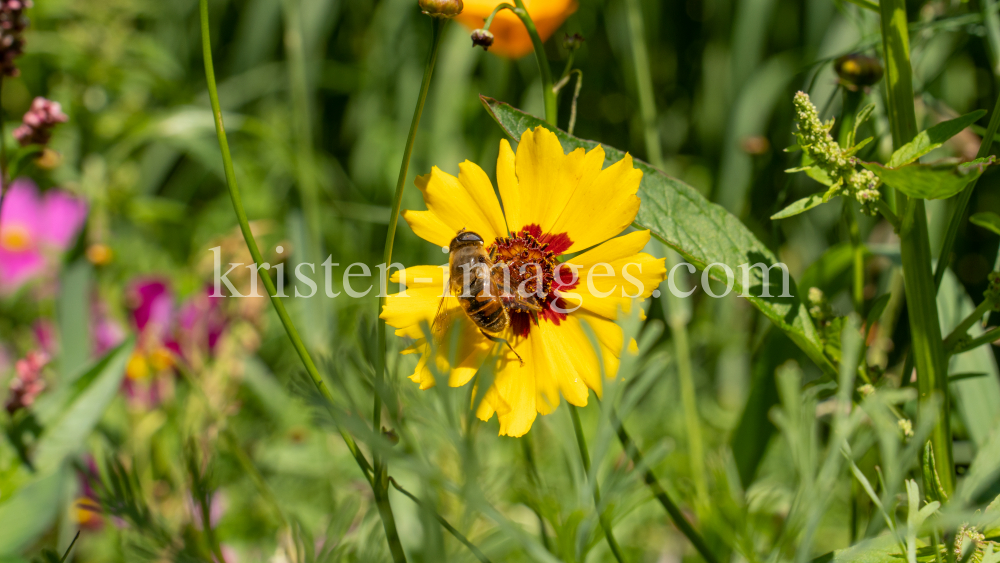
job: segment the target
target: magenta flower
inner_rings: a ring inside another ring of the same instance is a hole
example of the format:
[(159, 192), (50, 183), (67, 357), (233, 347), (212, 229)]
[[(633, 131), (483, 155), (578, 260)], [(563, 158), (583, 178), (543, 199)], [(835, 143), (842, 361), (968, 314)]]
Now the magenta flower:
[(85, 202), (65, 192), (58, 190), (50, 190), (41, 196), (32, 181), (18, 178), (9, 188), (0, 211), (0, 293), (11, 293), (29, 280), (40, 275), (54, 263), (53, 259), (69, 247), (80, 231), (86, 218), (87, 207)]

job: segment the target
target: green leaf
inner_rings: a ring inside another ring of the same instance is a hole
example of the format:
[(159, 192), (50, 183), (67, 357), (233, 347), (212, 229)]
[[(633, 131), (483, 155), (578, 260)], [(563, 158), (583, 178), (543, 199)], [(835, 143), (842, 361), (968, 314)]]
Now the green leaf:
[(111, 351), (95, 365), (72, 384), (72, 394), (62, 414), (46, 427), (39, 440), (36, 450), (34, 462), (40, 472), (45, 473), (60, 465), (66, 457), (81, 449), (85, 440), (102, 416), (107, 406), (120, 388), (125, 369), (133, 349), (133, 343), (131, 338)]
[(911, 141), (894, 152), (887, 164), (889, 168), (897, 168), (914, 162), (922, 156), (943, 145), (943, 143), (980, 119), (986, 114), (986, 110), (978, 110), (954, 119), (940, 123), (920, 133)]
[(60, 500), (64, 483), (68, 474), (65, 469), (59, 469), (35, 479), (0, 501), (0, 556), (15, 555), (30, 545), (48, 529), (54, 521), (61, 505)]
[(832, 186), (834, 182), (824, 170), (818, 167), (812, 166), (813, 162), (808, 153), (804, 152), (801, 165), (802, 166), (801, 170), (805, 171), (809, 177), (826, 186)]
[(852, 156), (856, 154), (863, 148), (873, 141), (873, 137), (869, 137), (858, 143), (852, 147), (846, 152), (847, 156)]
[(856, 117), (852, 133), (851, 132), (850, 138), (851, 142), (856, 139), (858, 130), (870, 117), (876, 107), (874, 103), (870, 103), (859, 111)]
[[(823, 352), (822, 344), (806, 308), (799, 298), (793, 280), (789, 277), (788, 297), (763, 297), (763, 279), (760, 268), (750, 268), (746, 266), (761, 263), (770, 266), (778, 264), (776, 256), (750, 232), (738, 219), (723, 208), (706, 200), (699, 191), (639, 160), (635, 160), (634, 165), (644, 173), (638, 194), (642, 203), (634, 224), (639, 228), (648, 229), (662, 242), (674, 249), (700, 270), (714, 263), (726, 264), (735, 275), (734, 293), (745, 294), (747, 299), (784, 332), (822, 369), (829, 374), (836, 374), (836, 369)], [(541, 120), (491, 98), (481, 96), (482, 104), (512, 139), (518, 140), (525, 130), (541, 126), (553, 129)], [(597, 142), (579, 139), (559, 130), (554, 130), (565, 150), (585, 149), (590, 150), (599, 146)], [(771, 269), (768, 288), (771, 295), (781, 295), (781, 270)], [(603, 145), (606, 156), (605, 165), (616, 162), (626, 155), (620, 150)], [(709, 272), (713, 278), (726, 282), (723, 268), (715, 267)], [(750, 273), (748, 288), (743, 286), (743, 273), (748, 269)]]
[(862, 163), (864, 167), (876, 174), (884, 183), (911, 197), (925, 199), (947, 199), (961, 192), (967, 184), (975, 180), (984, 172), (985, 168), (995, 162), (995, 155), (981, 159), (977, 159), (967, 163), (935, 165), (912, 164), (896, 168), (887, 168), (877, 163)]
[(777, 213), (771, 216), (770, 219), (775, 220), (783, 219), (797, 215), (814, 208), (826, 202), (824, 197), (825, 192), (811, 195), (796, 201)]
[(904, 555), (900, 553), (900, 548), (890, 535), (883, 535), (858, 543), (851, 547), (834, 552), (814, 559), (813, 563), (903, 563), (907, 560)]
[(891, 294), (887, 293), (876, 299), (871, 308), (866, 318), (866, 324), (868, 328), (869, 332), (872, 326), (881, 318), (882, 314), (890, 300)]
[(975, 214), (970, 217), (970, 223), (989, 230), (1000, 236), (1000, 216), (992, 212), (981, 212)]
[(80, 260), (67, 269), (63, 275), (60, 292), (57, 302), (60, 342), (59, 368), (60, 376), (64, 382), (69, 382), (82, 373), (88, 362), (92, 348), (90, 334), (90, 311), (92, 266), (85, 260)]

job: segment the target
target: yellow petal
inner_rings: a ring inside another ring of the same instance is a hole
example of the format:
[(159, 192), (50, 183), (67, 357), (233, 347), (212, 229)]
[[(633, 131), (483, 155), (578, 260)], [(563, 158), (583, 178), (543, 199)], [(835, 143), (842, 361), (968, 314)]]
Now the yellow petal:
[(436, 375), (447, 374), (449, 387), (460, 387), (469, 382), (480, 369), (494, 347), (494, 343), (485, 338), (476, 326), (459, 310), (447, 329), (435, 337), (435, 346), (430, 346), (425, 342), (419, 347), (421, 356), (414, 374), (409, 378), (420, 384), (421, 389), (431, 388), (436, 383)]
[(583, 250), (621, 233), (635, 218), (640, 202), (636, 195), (643, 173), (634, 168), (630, 155), (602, 171), (605, 154), (600, 145), (587, 153), (581, 148), (565, 154), (555, 134), (545, 128), (539, 127), (523, 134), (515, 156), (506, 141), (502, 141), (497, 166), (498, 183), (510, 231), (515, 232), (528, 225), (539, 225), (543, 234), (556, 235), (564, 233), (573, 241), (568, 252)]
[[(503, 200), (509, 227), (512, 232), (520, 231), (526, 225), (535, 224), (541, 227), (543, 233), (554, 233), (550, 230), (584, 177), (595, 176), (600, 172), (603, 159), (603, 152), (599, 161), (595, 158), (588, 159), (582, 147), (565, 155), (556, 135), (543, 127), (523, 132), (514, 160), (515, 175), (509, 174), (509, 162), (498, 162), (498, 176), (500, 180), (500, 193)], [(502, 144), (500, 160), (505, 160)], [(507, 168), (501, 176), (502, 166)]]
[(500, 434), (516, 437), (528, 432), (537, 414), (549, 414), (557, 408), (562, 396), (573, 405), (587, 406), (589, 389), (601, 390), (599, 358), (578, 319), (571, 316), (561, 321), (559, 325), (546, 321), (532, 327), (528, 336), (515, 344), (514, 348), (524, 361), (523, 365), (509, 349), (500, 349), (504, 355), (491, 388), (476, 413), (481, 419), (488, 420), (496, 410), (500, 425)]
[[(640, 199), (636, 196), (643, 173), (632, 166), (632, 156), (626, 155), (623, 159), (603, 170), (595, 176), (583, 180), (556, 221), (547, 232), (568, 234), (573, 243), (567, 252), (575, 252), (589, 248), (620, 234), (634, 221), (640, 206)], [(604, 162), (604, 150), (599, 146), (588, 153), (588, 157)]]
[(458, 232), (463, 229), (475, 232), (484, 238), (486, 245), (491, 244), (494, 239), (507, 233), (504, 217), (488, 176), (476, 164), (466, 161), (459, 166), (460, 172), (458, 179), (434, 166), (430, 174), (417, 177), (416, 184), (423, 194), (428, 211), (424, 212), (406, 211), (403, 216), (417, 235), (439, 246), (447, 246)]
[(666, 274), (664, 260), (639, 252), (650, 239), (649, 231), (637, 231), (611, 240), (567, 262), (576, 267), (578, 278), (577, 286), (558, 292), (566, 302), (570, 311), (578, 307), (612, 320), (617, 319), (620, 309), (629, 313), (633, 300), (648, 298), (663, 280)]

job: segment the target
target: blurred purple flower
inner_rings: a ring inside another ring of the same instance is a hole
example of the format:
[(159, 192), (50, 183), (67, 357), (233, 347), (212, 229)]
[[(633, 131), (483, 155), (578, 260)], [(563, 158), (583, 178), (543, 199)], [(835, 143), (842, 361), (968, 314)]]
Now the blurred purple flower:
[(41, 197), (32, 181), (18, 178), (9, 188), (0, 211), (0, 293), (10, 293), (29, 280), (41, 274), (52, 262), (49, 258), (52, 253), (61, 253), (68, 248), (80, 231), (86, 218), (87, 207), (85, 202), (60, 190), (50, 190)]
[(42, 97), (35, 97), (29, 110), (23, 117), (22, 124), (13, 131), (14, 138), (23, 146), (35, 144), (45, 145), (50, 141), (52, 129), (57, 125), (68, 121), (68, 116), (62, 112), (61, 104)]
[(28, 19), (24, 13), (25, 9), (32, 7), (32, 0), (0, 0), (0, 74), (7, 76), (19, 76), (19, 70), (16, 65), (15, 61), (23, 52), (25, 43), (23, 32), (28, 24)]
[(127, 333), (124, 327), (110, 315), (108, 304), (97, 296), (92, 300), (91, 313), (91, 331), (93, 339), (94, 356), (101, 357), (120, 344), (125, 338)]

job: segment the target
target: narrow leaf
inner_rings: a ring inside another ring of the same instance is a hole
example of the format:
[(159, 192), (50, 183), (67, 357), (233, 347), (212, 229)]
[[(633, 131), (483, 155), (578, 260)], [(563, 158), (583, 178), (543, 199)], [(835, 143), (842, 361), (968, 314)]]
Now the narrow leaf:
[(975, 180), (984, 172), (985, 168), (995, 162), (995, 156), (982, 159), (977, 159), (967, 163), (936, 165), (911, 164), (897, 168), (887, 168), (877, 163), (863, 163), (864, 167), (876, 174), (884, 183), (911, 197), (925, 199), (947, 199), (961, 192), (967, 184)]
[[(833, 375), (837, 370), (824, 354), (820, 338), (790, 276), (787, 296), (781, 298), (783, 273), (777, 266), (779, 260), (738, 219), (723, 208), (706, 200), (700, 191), (636, 159), (634, 165), (644, 173), (638, 194), (642, 203), (634, 224), (637, 228), (648, 229), (661, 241), (674, 249), (700, 270), (715, 263), (727, 266), (734, 275), (734, 293), (741, 294), (782, 330), (826, 373)], [(550, 125), (503, 102), (481, 95), (482, 104), (508, 135), (517, 141), (525, 130), (541, 126), (552, 130)], [(581, 148), (591, 150), (601, 145), (597, 142), (579, 139), (556, 129), (555, 133), (566, 151)], [(605, 165), (615, 162), (626, 156), (624, 152), (605, 145)], [(725, 270), (717, 265), (709, 271), (712, 277), (726, 283)], [(761, 267), (750, 267), (762, 263), (764, 268), (769, 268), (766, 287)], [(744, 270), (749, 272), (748, 284), (743, 284)], [(771, 296), (763, 296), (765, 288)]]
[(981, 212), (975, 214), (970, 217), (970, 223), (989, 230), (996, 234), (1000, 235), (1000, 216), (992, 212)]
[(770, 217), (773, 220), (783, 219), (797, 215), (814, 208), (824, 203), (824, 193), (818, 193), (806, 197), (796, 201)]
[(911, 141), (894, 152), (887, 164), (889, 168), (896, 168), (914, 162), (922, 156), (939, 147), (945, 142), (986, 115), (986, 110), (978, 110), (954, 119), (940, 123), (920, 133)]

